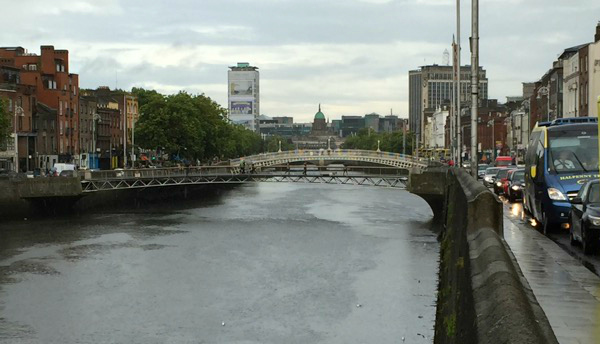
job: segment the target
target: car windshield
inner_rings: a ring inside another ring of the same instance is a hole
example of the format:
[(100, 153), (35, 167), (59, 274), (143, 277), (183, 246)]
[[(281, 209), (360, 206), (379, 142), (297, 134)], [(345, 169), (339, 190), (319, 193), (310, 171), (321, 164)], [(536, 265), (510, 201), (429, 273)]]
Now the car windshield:
[(549, 163), (551, 170), (556, 173), (566, 173), (598, 171), (598, 142), (597, 131), (587, 128), (579, 130), (570, 130), (554, 131), (550, 132), (549, 143), (550, 148)]
[(498, 173), (499, 169), (497, 168), (488, 168), (486, 171), (486, 175), (496, 175)]
[(515, 182), (524, 182), (524, 170), (520, 170), (513, 173), (512, 180)]
[(488, 165), (479, 165), (478, 168), (479, 171), (483, 171), (487, 169), (488, 167)]
[(509, 170), (507, 169), (502, 169), (498, 171), (497, 176), (498, 179), (506, 178), (508, 174)]
[(600, 203), (600, 185), (599, 183), (595, 183), (591, 185), (590, 184), (590, 189), (588, 199), (588, 203)]

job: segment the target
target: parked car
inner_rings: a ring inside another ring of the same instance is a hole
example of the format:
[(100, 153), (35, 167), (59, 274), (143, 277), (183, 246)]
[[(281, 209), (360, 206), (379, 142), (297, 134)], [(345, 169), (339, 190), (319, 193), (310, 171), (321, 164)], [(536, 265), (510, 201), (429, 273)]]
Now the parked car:
[(518, 169), (516, 170), (512, 170), (510, 174), (504, 191), (505, 195), (511, 203), (516, 201), (518, 199), (522, 199), (522, 190), (524, 186), (524, 177), (525, 169)]
[(489, 165), (485, 164), (479, 164), (478, 167), (478, 174), (477, 178), (480, 179), (481, 179), (485, 176), (485, 172)]
[(579, 191), (577, 195), (571, 201), (571, 210), (569, 215), (570, 231), (570, 236), (571, 244), (581, 243), (583, 248), (584, 254), (591, 254), (598, 244), (600, 240), (600, 184), (597, 178), (586, 183)]
[(504, 188), (504, 183), (507, 181), (509, 172), (513, 169), (507, 168), (501, 168), (498, 172), (496, 176), (493, 188), (494, 193), (498, 195), (503, 194)]
[(490, 187), (494, 185), (495, 179), (497, 174), (500, 169), (496, 167), (488, 167), (485, 171), (484, 177), (483, 178), (484, 184), (486, 187)]
[(61, 177), (73, 177), (77, 176), (76, 172), (73, 170), (64, 170), (59, 173), (60, 178)]

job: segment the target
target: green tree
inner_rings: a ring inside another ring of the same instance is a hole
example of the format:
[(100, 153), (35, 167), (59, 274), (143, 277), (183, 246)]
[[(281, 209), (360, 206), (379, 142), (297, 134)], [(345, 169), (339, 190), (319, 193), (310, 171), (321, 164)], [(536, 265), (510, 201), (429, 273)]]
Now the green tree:
[[(348, 137), (342, 147), (346, 149), (352, 149), (377, 150), (377, 142), (379, 139), (379, 147), (381, 151), (400, 153), (403, 153), (403, 137), (404, 133), (399, 131), (390, 133), (371, 133), (366, 129), (361, 129), (356, 135)], [(412, 154), (413, 140), (414, 135), (408, 131), (406, 138), (406, 154)]]
[(8, 111), (8, 103), (6, 99), (0, 98), (0, 145), (3, 145), (8, 138), (10, 134), (11, 128), (11, 118)]
[(295, 147), (291, 140), (286, 139), (278, 135), (274, 135), (276, 136), (271, 136), (266, 139), (264, 143), (263, 152), (277, 152), (279, 149), (279, 142), (281, 142), (281, 150), (284, 151), (294, 150)]
[(226, 110), (210, 98), (203, 95), (193, 95), (183, 92), (173, 95), (165, 96), (153, 90), (134, 88), (131, 92), (138, 97), (140, 117), (136, 127), (136, 140), (140, 147), (148, 149), (163, 149), (172, 156), (178, 156), (185, 159), (206, 161), (214, 158), (227, 159), (259, 153), (263, 147), (263, 143), (259, 135), (240, 126), (229, 123), (226, 119)]

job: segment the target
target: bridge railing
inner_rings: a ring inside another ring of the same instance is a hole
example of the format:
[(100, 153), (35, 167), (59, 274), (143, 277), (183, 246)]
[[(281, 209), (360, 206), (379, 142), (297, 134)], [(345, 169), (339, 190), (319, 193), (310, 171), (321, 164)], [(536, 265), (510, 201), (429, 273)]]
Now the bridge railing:
[(123, 179), (142, 178), (160, 178), (177, 177), (193, 175), (217, 175), (230, 174), (234, 172), (232, 167), (228, 166), (192, 166), (188, 167), (157, 168), (137, 169), (120, 169), (112, 170), (90, 171), (83, 171), (83, 180)]
[(295, 158), (313, 158), (317, 159), (326, 157), (331, 158), (339, 157), (342, 159), (346, 157), (364, 157), (379, 158), (393, 160), (402, 160), (427, 165), (429, 160), (422, 158), (417, 158), (413, 156), (404, 154), (389, 152), (366, 150), (342, 149), (329, 150), (321, 149), (304, 149), (300, 150), (286, 151), (279, 152), (263, 153), (251, 156), (234, 159), (229, 160), (231, 165), (239, 165), (243, 159), (248, 163), (253, 163), (278, 159)]
[[(236, 166), (192, 166), (188, 167), (184, 167), (141, 169), (124, 169), (93, 171), (85, 171), (81, 175), (83, 181), (104, 180), (143, 179), (159, 179), (183, 177), (204, 176), (221, 176), (231, 174), (238, 174), (242, 172)], [(316, 166), (310, 165), (306, 171), (310, 175), (347, 175), (390, 176), (406, 176), (406, 170), (395, 167), (379, 166), (351, 166), (347, 167), (339, 166)], [(263, 175), (294, 174), (300, 175), (304, 172), (302, 167), (294, 166), (289, 169), (284, 165), (276, 165), (268, 167), (262, 168), (251, 171), (247, 168), (244, 174), (259, 174)]]

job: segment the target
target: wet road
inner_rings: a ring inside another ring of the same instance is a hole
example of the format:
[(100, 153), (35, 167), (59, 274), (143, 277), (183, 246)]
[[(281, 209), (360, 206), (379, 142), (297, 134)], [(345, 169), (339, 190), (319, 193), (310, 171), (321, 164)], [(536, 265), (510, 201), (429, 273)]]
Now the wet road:
[(431, 212), (424, 200), (400, 190), (350, 186), (265, 183), (240, 187), (204, 201), (186, 204), (186, 209), (170, 205), (142, 211), (120, 210), (114, 213), (74, 218), (0, 224), (0, 343), (398, 343), (432, 343), (439, 244), (434, 233), (429, 230)]
[[(581, 244), (572, 245), (570, 242), (569, 233), (569, 229), (553, 228), (552, 232), (548, 234), (548, 237), (570, 255), (596, 275), (600, 275), (600, 250), (598, 250), (592, 254), (588, 255), (584, 254)], [(523, 210), (523, 205), (520, 201), (513, 203), (508, 202), (506, 198), (500, 196), (501, 201), (504, 203), (504, 212), (514, 221), (533, 230), (540, 230), (533, 226), (532, 218), (530, 215), (526, 215)]]

